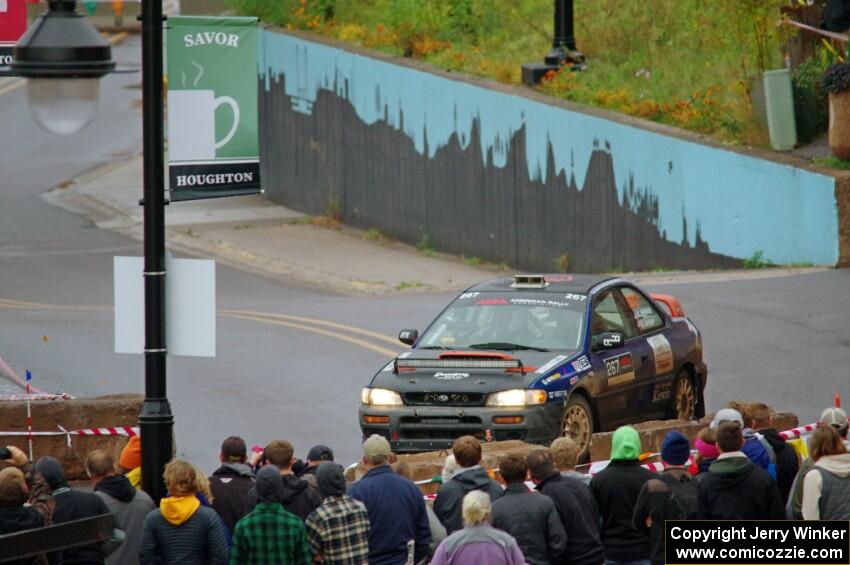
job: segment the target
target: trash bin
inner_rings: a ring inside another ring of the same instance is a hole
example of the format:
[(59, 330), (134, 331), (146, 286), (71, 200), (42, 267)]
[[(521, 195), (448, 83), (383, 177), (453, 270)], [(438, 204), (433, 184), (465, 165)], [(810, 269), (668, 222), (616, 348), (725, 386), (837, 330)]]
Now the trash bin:
[(763, 76), (770, 142), (772, 149), (779, 151), (791, 151), (797, 143), (797, 137), (794, 108), (794, 100), (790, 70), (786, 68), (777, 70), (765, 71)]

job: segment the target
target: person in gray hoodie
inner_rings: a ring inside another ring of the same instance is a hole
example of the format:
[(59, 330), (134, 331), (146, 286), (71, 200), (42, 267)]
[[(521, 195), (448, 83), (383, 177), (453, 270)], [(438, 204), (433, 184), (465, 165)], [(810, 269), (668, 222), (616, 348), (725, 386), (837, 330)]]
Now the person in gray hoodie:
[(124, 542), (111, 554), (106, 559), (106, 565), (137, 565), (142, 530), (146, 515), (156, 507), (151, 498), (143, 491), (136, 489), (125, 476), (115, 474), (115, 460), (107, 451), (95, 450), (88, 455), (85, 464), (87, 473), (93, 484), (94, 493), (103, 500), (109, 510), (114, 515), (117, 527), (124, 531)]
[(480, 464), (482, 456), (482, 449), (479, 440), (472, 436), (462, 436), (454, 442), (452, 450), (456, 461), (459, 467), (450, 480), (441, 486), (434, 501), (433, 509), (449, 535), (454, 532), (463, 528), (462, 507), (462, 502), (465, 495), (474, 490), (485, 491), (490, 497), (491, 501), (498, 499), (503, 493), (502, 487), (495, 481), (491, 479), (487, 472)]
[(824, 426), (816, 429), (812, 436), (810, 447), (814, 467), (806, 473), (803, 484), (802, 515), (804, 520), (850, 520), (850, 455), (847, 451), (838, 432), (830, 426)]

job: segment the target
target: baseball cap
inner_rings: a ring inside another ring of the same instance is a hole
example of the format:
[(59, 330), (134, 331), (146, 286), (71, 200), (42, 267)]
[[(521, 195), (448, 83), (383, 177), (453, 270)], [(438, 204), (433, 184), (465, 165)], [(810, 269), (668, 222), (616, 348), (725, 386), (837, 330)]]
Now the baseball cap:
[(391, 454), (391, 448), (387, 439), (381, 435), (373, 434), (363, 443), (364, 457), (369, 458), (381, 455), (390, 456)]
[(836, 407), (830, 407), (823, 411), (820, 417), (819, 422), (824, 425), (828, 425), (840, 431), (846, 429), (848, 426), (848, 418), (846, 413), (843, 409)]
[(324, 445), (316, 445), (310, 449), (306, 459), (308, 461), (334, 461), (334, 456), (333, 451), (328, 447)]
[(720, 423), (728, 421), (737, 422), (742, 428), (744, 425), (743, 418), (740, 412), (731, 408), (725, 408), (718, 411), (715, 415), (709, 427), (716, 430)]

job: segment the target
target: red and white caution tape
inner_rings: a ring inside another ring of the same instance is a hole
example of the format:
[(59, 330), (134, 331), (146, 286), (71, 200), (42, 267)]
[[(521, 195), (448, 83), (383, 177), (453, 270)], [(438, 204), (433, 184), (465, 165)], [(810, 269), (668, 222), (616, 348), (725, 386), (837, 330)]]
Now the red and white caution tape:
[(813, 423), (788, 430), (780, 432), (779, 435), (784, 439), (788, 440), (797, 438), (803, 435), (807, 434), (812, 431), (817, 427), (817, 423)]
[[(26, 389), (27, 384), (25, 380), (0, 357), (0, 375), (11, 381), (19, 386), (23, 389)], [(32, 393), (39, 395), (56, 396), (37, 387), (31, 385), (29, 388)], [(64, 399), (72, 399), (72, 396), (65, 394), (59, 395)]]
[[(67, 400), (73, 397), (63, 393), (61, 394), (34, 394), (30, 395), (30, 400)], [(22, 401), (27, 400), (27, 395), (15, 394), (0, 394), (0, 401)]]
[(95, 428), (72, 430), (67, 430), (61, 426), (57, 425), (58, 431), (35, 431), (31, 432), (25, 431), (0, 431), (0, 436), (10, 436), (14, 437), (27, 436), (65, 436), (68, 447), (71, 447), (72, 436), (118, 436), (131, 437), (139, 435), (139, 428), (128, 426), (115, 427)]

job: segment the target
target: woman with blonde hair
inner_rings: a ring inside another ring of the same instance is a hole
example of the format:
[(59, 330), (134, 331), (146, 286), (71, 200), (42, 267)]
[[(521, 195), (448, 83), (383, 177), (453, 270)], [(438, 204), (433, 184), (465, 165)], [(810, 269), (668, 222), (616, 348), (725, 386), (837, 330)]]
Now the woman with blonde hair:
[(468, 563), (478, 563), (490, 565), (524, 565), (526, 561), (515, 539), (510, 535), (490, 525), (491, 507), (490, 497), (485, 491), (473, 490), (464, 496), (462, 504), (462, 514), (465, 527), (453, 533), (439, 545), (430, 565), (460, 565)]
[(201, 504), (198, 495), (202, 488), (199, 472), (188, 462), (176, 459), (166, 465), (164, 473), (165, 484), (170, 496), (162, 499), (159, 507), (148, 514), (143, 527), (140, 554), (140, 565), (226, 565), (229, 559), (229, 550), (224, 526), (215, 511)]
[(806, 520), (850, 520), (850, 456), (838, 432), (832, 426), (819, 426), (811, 436), (809, 448), (814, 467), (806, 473), (803, 484), (802, 517)]

